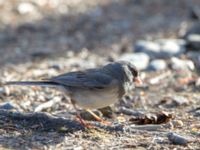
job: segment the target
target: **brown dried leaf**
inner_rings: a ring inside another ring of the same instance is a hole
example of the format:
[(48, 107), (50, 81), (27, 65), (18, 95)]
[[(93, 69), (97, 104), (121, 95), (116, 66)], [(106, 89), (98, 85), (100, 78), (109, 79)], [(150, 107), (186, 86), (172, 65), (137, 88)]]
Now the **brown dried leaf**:
[(148, 114), (136, 117), (133, 117), (128, 120), (132, 122), (135, 124), (141, 125), (150, 124), (161, 124), (169, 122), (170, 120), (174, 118), (174, 116), (170, 113), (162, 111), (162, 112), (154, 114)]

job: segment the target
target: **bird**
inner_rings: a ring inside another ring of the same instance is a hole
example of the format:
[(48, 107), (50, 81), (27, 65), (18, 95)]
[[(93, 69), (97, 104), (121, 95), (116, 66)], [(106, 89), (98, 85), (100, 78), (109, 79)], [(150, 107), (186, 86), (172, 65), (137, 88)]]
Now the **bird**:
[(100, 67), (87, 69), (85, 70), (69, 72), (47, 79), (39, 81), (13, 81), (7, 82), (3, 85), (9, 86), (7, 85), (35, 86), (52, 87), (62, 91), (66, 94), (71, 98), (71, 102), (73, 106), (76, 111), (76, 115), (80, 122), (83, 126), (87, 127), (89, 125), (85, 121), (81, 116), (79, 111), (76, 106), (78, 106), (84, 109), (92, 115), (98, 121), (107, 124), (107, 122), (92, 112), (92, 109), (97, 109), (105, 107), (110, 105), (116, 102), (129, 92), (134, 89), (135, 85), (143, 83), (139, 76), (139, 72), (132, 62), (124, 61), (116, 61)]

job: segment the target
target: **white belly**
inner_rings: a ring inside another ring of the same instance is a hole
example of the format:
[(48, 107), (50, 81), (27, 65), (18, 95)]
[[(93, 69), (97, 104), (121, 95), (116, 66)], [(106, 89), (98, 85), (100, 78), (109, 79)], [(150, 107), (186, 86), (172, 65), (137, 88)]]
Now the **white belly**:
[(72, 97), (76, 103), (78, 105), (83, 108), (90, 109), (95, 109), (102, 108), (108, 106), (112, 104), (118, 100), (118, 90), (119, 89), (115, 88), (111, 90), (110, 89), (106, 90), (99, 89), (91, 91), (87, 91), (80, 90), (82, 91), (76, 91), (73, 95)]

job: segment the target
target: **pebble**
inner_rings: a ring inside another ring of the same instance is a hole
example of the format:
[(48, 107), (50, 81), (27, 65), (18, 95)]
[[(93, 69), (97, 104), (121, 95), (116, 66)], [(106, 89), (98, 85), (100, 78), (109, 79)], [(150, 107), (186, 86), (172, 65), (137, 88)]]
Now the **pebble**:
[(179, 56), (179, 55), (184, 53), (186, 51), (185, 46), (185, 42), (183, 40), (167, 39), (162, 39), (157, 41), (160, 45), (160, 57), (164, 58), (168, 58), (174, 56)]
[(119, 110), (119, 112), (126, 115), (135, 116), (141, 116), (145, 114), (141, 111), (133, 110), (134, 109), (129, 109), (125, 107), (121, 107)]
[(38, 50), (40, 51), (35, 51), (30, 54), (33, 59), (37, 59), (37, 58), (41, 59), (48, 58), (52, 56), (51, 50), (47, 50), (43, 51), (44, 50)]
[(130, 131), (133, 130), (131, 131), (140, 130), (145, 131), (143, 130), (150, 131), (159, 131), (163, 129), (163, 126), (161, 125), (156, 125), (151, 124), (147, 125), (131, 125), (123, 129), (126, 131), (132, 132)]
[(187, 42), (187, 46), (190, 46), (188, 47), (196, 50), (199, 50), (200, 46), (198, 43), (200, 42), (200, 23), (199, 21), (197, 22), (189, 29), (188, 30), (183, 37), (184, 37), (184, 38)]
[(134, 52), (142, 52), (148, 54), (152, 59), (159, 58), (169, 58), (173, 56), (178, 56), (186, 51), (185, 44), (186, 46), (186, 42), (184, 40), (180, 39), (160, 39), (153, 42), (151, 41), (140, 41), (136, 42), (136, 43), (134, 47)]
[(194, 50), (198, 50), (199, 52), (200, 48), (200, 34), (190, 34), (192, 35), (188, 35), (186, 39), (187, 41), (187, 45), (190, 49)]
[(148, 41), (140, 41), (136, 42), (136, 43), (134, 47), (134, 51), (137, 52), (142, 52), (147, 54), (152, 58), (158, 57), (160, 52), (160, 45), (154, 42)]
[(176, 104), (177, 106), (188, 105), (189, 105), (190, 101), (186, 98), (182, 96), (173, 96), (172, 99)]
[(191, 51), (187, 53), (187, 57), (195, 63), (196, 68), (198, 68), (199, 70), (200, 66), (200, 52), (198, 51)]
[(174, 127), (183, 127), (184, 124), (183, 123), (181, 120), (173, 120), (172, 123)]
[[(6, 87), (0, 87), (0, 94), (7, 96), (11, 95), (10, 94), (10, 89), (9, 88), (5, 86)], [(0, 82), (0, 84), (1, 84), (1, 83)]]
[(182, 106), (188, 106), (190, 103), (190, 101), (186, 98), (182, 96), (176, 95), (174, 96), (166, 97), (162, 99), (159, 105), (166, 108), (170, 108)]
[(199, 88), (200, 86), (200, 78), (197, 78), (195, 83), (195, 87)]
[(176, 45), (185, 46), (186, 45), (186, 41), (182, 39), (158, 39), (154, 42), (156, 42), (162, 45), (163, 44), (167, 43), (168, 42), (172, 42), (178, 44)]
[(148, 70), (154, 71), (165, 70), (167, 68), (167, 64), (164, 60), (160, 59), (156, 59), (152, 61), (151, 61), (149, 65)]
[(185, 69), (190, 70), (194, 70), (195, 69), (195, 65), (194, 65), (193, 61), (189, 60), (182, 60), (176, 57), (172, 57), (170, 61), (171, 67), (173, 70), (187, 70)]
[(132, 63), (140, 70), (146, 69), (149, 64), (149, 59), (150, 59), (148, 55), (144, 53), (126, 53), (122, 55), (119, 59), (120, 60), (128, 61)]
[(52, 68), (58, 71), (62, 70), (63, 67), (64, 69), (64, 65), (62, 64), (53, 64), (48, 67), (51, 68)]
[(0, 87), (0, 94), (3, 94), (4, 92), (4, 88), (2, 87)]
[(5, 102), (7, 103), (0, 104), (0, 109), (4, 109), (9, 110), (14, 109), (18, 109), (15, 104), (9, 103), (11, 102)]
[(172, 132), (171, 132), (167, 134), (168, 139), (174, 144), (182, 145), (186, 145), (190, 142), (189, 141), (187, 138)]
[(27, 2), (22, 2), (24, 3), (20, 3), (17, 8), (17, 11), (20, 12), (18, 13), (23, 15), (26, 14), (31, 13), (36, 11), (36, 7), (32, 4)]
[(200, 117), (200, 110), (196, 110), (198, 111), (195, 111), (194, 116), (196, 117)]

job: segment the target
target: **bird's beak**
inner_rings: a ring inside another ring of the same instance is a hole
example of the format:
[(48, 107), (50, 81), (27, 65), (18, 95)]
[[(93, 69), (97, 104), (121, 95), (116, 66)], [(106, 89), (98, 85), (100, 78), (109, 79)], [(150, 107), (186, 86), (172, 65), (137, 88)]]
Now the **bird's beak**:
[(134, 81), (136, 84), (137, 85), (142, 85), (143, 83), (143, 82), (140, 77), (136, 77), (135, 76)]

